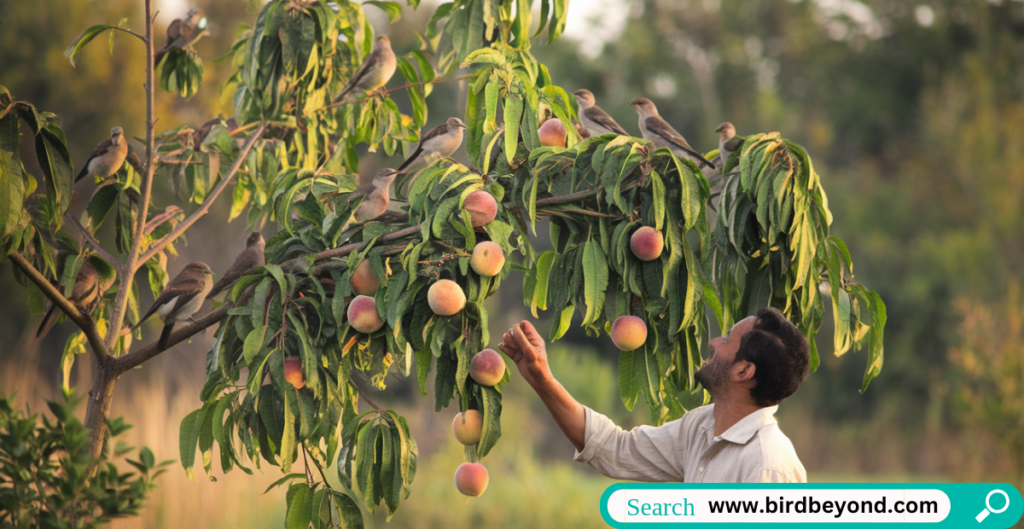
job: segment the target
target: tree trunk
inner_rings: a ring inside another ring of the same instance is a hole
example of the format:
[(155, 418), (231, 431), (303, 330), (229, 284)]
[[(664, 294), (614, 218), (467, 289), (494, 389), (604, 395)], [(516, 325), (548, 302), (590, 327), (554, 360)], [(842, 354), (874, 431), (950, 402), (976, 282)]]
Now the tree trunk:
[(106, 428), (106, 418), (109, 414), (115, 384), (119, 376), (108, 363), (108, 365), (97, 366), (89, 394), (84, 426), (89, 430), (89, 453), (93, 458), (98, 458), (102, 451)]

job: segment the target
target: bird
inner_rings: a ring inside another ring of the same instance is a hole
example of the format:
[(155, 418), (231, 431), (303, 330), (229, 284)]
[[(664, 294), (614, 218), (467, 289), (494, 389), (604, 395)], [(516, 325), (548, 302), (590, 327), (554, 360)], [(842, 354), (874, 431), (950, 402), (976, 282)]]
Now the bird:
[(265, 240), (259, 232), (251, 232), (246, 241), (246, 247), (232, 262), (225, 273), (214, 285), (206, 297), (212, 298), (235, 283), (240, 278), (250, 270), (254, 268), (265, 264), (264, 252), (265, 248)]
[(75, 179), (76, 182), (87, 176), (106, 178), (114, 174), (120, 169), (124, 162), (129, 150), (127, 142), (123, 134), (123, 130), (120, 126), (116, 126), (111, 129), (110, 137), (100, 142), (92, 152)]
[(358, 89), (368, 93), (375, 91), (386, 85), (394, 74), (397, 67), (397, 61), (388, 36), (382, 35), (377, 37), (376, 41), (371, 52), (353, 74), (345, 88), (333, 99), (335, 103), (342, 101), (347, 94), (354, 89)]
[(719, 154), (721, 162), (721, 168), (723, 171), (732, 153), (736, 151), (743, 139), (736, 137), (736, 130), (734, 126), (731, 122), (723, 122), (714, 131), (720, 133), (719, 148)]
[(452, 155), (463, 142), (463, 130), (467, 128), (463, 121), (456, 117), (451, 117), (446, 122), (431, 129), (423, 136), (414, 152), (397, 170), (402, 171), (420, 159), (425, 159), (436, 154), (445, 157)]
[(167, 38), (165, 42), (161, 47), (157, 49), (154, 55), (154, 64), (159, 64), (164, 54), (172, 49), (177, 48), (181, 49), (192, 45), (205, 34), (205, 28), (200, 27), (199, 10), (194, 8), (189, 10), (184, 19), (176, 19), (167, 27)]
[(132, 329), (133, 332), (155, 313), (160, 317), (164, 325), (158, 344), (161, 350), (165, 350), (175, 323), (189, 320), (199, 310), (207, 294), (212, 287), (212, 271), (207, 264), (200, 262), (191, 262), (179, 274), (172, 279), (153, 303), (151, 307)]
[(579, 118), (581, 123), (590, 136), (598, 136), (604, 134), (616, 134), (626, 136), (630, 135), (615, 120), (599, 107), (596, 105), (594, 96), (589, 90), (583, 89), (573, 92), (580, 106)]
[(639, 125), (643, 138), (652, 142), (656, 148), (667, 147), (679, 157), (687, 158), (714, 169), (716, 166), (691, 147), (682, 136), (669, 125), (665, 120), (661, 118), (656, 107), (649, 99), (641, 98), (629, 103), (635, 107), (639, 115)]
[(360, 197), (365, 197), (353, 213), (352, 217), (342, 230), (344, 232), (354, 223), (364, 223), (375, 219), (386, 212), (390, 199), (389, 194), (390, 185), (399, 174), (404, 174), (408, 172), (388, 168), (384, 168), (377, 172), (370, 184), (362, 186), (349, 194), (348, 201), (354, 200)]
[[(100, 277), (95, 267), (86, 259), (81, 264), (71, 293), (67, 299), (81, 311), (86, 312), (95, 300), (110, 287), (115, 277), (112, 273), (107, 277)], [(48, 302), (46, 312), (37, 330), (36, 337), (41, 338), (45, 336), (56, 323), (58, 315), (56, 311), (57, 306)]]

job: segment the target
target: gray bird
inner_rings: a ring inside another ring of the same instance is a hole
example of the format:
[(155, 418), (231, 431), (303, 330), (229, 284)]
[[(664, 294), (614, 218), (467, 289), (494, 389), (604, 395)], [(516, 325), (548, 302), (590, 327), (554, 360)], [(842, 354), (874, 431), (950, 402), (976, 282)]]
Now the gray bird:
[(434, 155), (445, 157), (452, 155), (463, 142), (463, 130), (468, 127), (457, 117), (451, 117), (443, 124), (435, 127), (428, 131), (421, 139), (416, 149), (412, 154), (397, 170), (402, 171), (420, 159), (426, 159)]
[(573, 92), (580, 106), (579, 118), (581, 123), (590, 136), (598, 136), (604, 134), (616, 134), (626, 136), (630, 135), (615, 120), (599, 107), (596, 105), (594, 96), (589, 90), (581, 89)]
[(75, 179), (76, 182), (87, 176), (106, 178), (114, 174), (120, 169), (124, 162), (129, 150), (127, 142), (123, 135), (123, 128), (116, 126), (111, 129), (110, 137), (100, 142), (92, 152)]
[(247, 237), (246, 247), (232, 262), (222, 277), (214, 284), (206, 298), (212, 298), (224, 290), (232, 286), (236, 281), (253, 268), (265, 265), (264, 253), (265, 247), (265, 240), (259, 232), (253, 232)]
[(720, 133), (719, 152), (721, 169), (723, 170), (728, 161), (729, 157), (738, 149), (742, 139), (736, 137), (736, 130), (733, 124), (729, 122), (723, 122), (714, 131)]
[(167, 27), (167, 38), (165, 42), (161, 47), (157, 49), (154, 55), (154, 64), (159, 64), (164, 54), (174, 48), (183, 49), (189, 47), (197, 41), (206, 33), (203, 21), (199, 20), (199, 9), (194, 8), (189, 10), (184, 19), (176, 19)]
[[(82, 312), (87, 312), (94, 301), (110, 287), (116, 277), (112, 274), (105, 278), (100, 278), (96, 269), (86, 258), (80, 266), (72, 291), (67, 299)], [(43, 338), (56, 323), (58, 314), (56, 305), (48, 302), (46, 312), (37, 330), (36, 338)]]
[(207, 294), (212, 287), (212, 271), (209, 266), (201, 262), (191, 262), (180, 273), (171, 280), (147, 312), (132, 329), (133, 331), (154, 314), (158, 315), (165, 324), (158, 343), (160, 350), (165, 349), (175, 323), (189, 320), (199, 310)]
[(346, 86), (334, 99), (336, 103), (342, 101), (346, 95), (354, 89), (358, 89), (367, 92), (373, 92), (386, 85), (394, 74), (397, 67), (397, 61), (388, 36), (382, 35), (377, 37), (376, 41), (371, 52), (354, 73)]
[(356, 209), (348, 223), (343, 227), (342, 231), (346, 230), (354, 223), (364, 223), (375, 219), (386, 212), (390, 199), (389, 192), (391, 184), (399, 174), (404, 174), (408, 172), (385, 168), (377, 172), (370, 184), (364, 185), (350, 193), (348, 200), (352, 201), (360, 197), (365, 197)]
[(703, 164), (713, 169), (716, 166), (691, 147), (682, 136), (669, 125), (665, 120), (661, 118), (656, 107), (649, 99), (641, 98), (629, 103), (635, 107), (639, 115), (639, 125), (644, 139), (651, 141), (658, 148), (667, 147), (679, 157), (691, 159), (699, 164)]

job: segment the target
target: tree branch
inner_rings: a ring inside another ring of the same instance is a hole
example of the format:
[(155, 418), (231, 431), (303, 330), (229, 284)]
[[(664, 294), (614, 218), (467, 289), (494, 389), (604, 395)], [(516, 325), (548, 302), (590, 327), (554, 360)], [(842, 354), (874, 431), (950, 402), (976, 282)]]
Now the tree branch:
[[(399, 90), (415, 86), (431, 84), (444, 84), (450, 82), (459, 81), (475, 77), (479, 74), (466, 74), (449, 79), (437, 78), (427, 81), (423, 81), (404, 85), (387, 90), (381, 91), (376, 91), (372, 94), (360, 98), (358, 101), (363, 101), (374, 97), (377, 93), (382, 94), (388, 94), (393, 92)], [(345, 100), (331, 103), (325, 106), (321, 111), (351, 103), (346, 96)]]
[(101, 256), (114, 266), (116, 274), (120, 274), (123, 265), (109, 253), (108, 253), (85, 227), (81, 225), (79, 221), (71, 215), (67, 213), (65, 215), (78, 230), (82, 234), (85, 241)]
[(167, 235), (149, 247), (138, 261), (142, 263), (146, 262), (182, 234), (201, 217), (206, 214), (212, 204), (238, 171), (250, 150), (266, 129), (265, 122), (255, 132), (240, 152), (234, 163), (218, 184), (208, 196), (201, 207), (177, 226)]
[(147, 38), (134, 32), (127, 29), (116, 27), (111, 27), (110, 29), (127, 33), (139, 39), (144, 43), (148, 42)]
[(146, 161), (142, 179), (139, 215), (134, 228), (133, 239), (126, 261), (119, 273), (120, 282), (111, 313), (105, 343), (106, 350), (112, 350), (121, 330), (130, 291), (134, 281), (134, 274), (138, 267), (139, 257), (151, 196), (155, 156), (155, 87), (153, 33), (153, 19), (151, 11), (151, 0), (145, 0), (146, 36), (144, 40), (146, 51), (146, 79), (145, 83), (146, 101)]
[(8, 257), (35, 285), (83, 331), (93, 350), (94, 355), (101, 366), (105, 364), (110, 358), (109, 350), (105, 346), (102, 338), (92, 319), (81, 311), (61, 294), (39, 271), (18, 252), (12, 252)]
[[(349, 254), (355, 251), (365, 248), (369, 241), (366, 242), (352, 243), (318, 253), (314, 255), (314, 260), (321, 260), (336, 257), (341, 257)], [(388, 234), (384, 235), (376, 240), (381, 243), (392, 241), (399, 239), (418, 233), (421, 229), (420, 225), (416, 225)]]
[(228, 315), (228, 311), (235, 306), (230, 302), (226, 302), (215, 310), (172, 332), (168, 341), (167, 349), (160, 349), (158, 342), (152, 342), (133, 352), (115, 359), (111, 362), (113, 372), (118, 375), (137, 366), (179, 343), (188, 339), (209, 327), (221, 321)]

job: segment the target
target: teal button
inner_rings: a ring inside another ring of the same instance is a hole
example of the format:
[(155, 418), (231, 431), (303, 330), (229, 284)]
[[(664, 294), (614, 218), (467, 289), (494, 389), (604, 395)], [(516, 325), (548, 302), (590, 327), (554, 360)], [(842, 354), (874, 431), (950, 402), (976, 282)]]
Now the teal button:
[(1024, 501), (1019, 490), (1010, 484), (997, 483), (771, 484), (749, 484), (621, 483), (609, 487), (601, 497), (601, 514), (607, 524), (617, 528), (638, 528), (645, 527), (732, 528), (799, 524), (799, 528), (837, 527), (853, 529), (861, 527), (903, 527), (1005, 529), (1014, 526), (1024, 514)]

